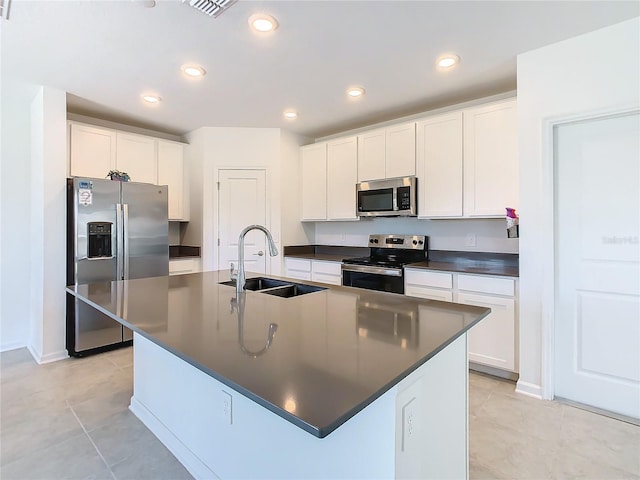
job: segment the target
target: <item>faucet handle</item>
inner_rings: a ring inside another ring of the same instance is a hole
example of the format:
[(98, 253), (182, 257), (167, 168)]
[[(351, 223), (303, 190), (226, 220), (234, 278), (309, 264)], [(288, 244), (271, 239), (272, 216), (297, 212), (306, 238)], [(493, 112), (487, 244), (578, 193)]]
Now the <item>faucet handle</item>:
[(234, 273), (234, 267), (235, 269), (234, 263), (230, 263), (230, 267), (229, 274), (231, 279), (233, 280), (237, 280), (238, 274), (236, 273)]

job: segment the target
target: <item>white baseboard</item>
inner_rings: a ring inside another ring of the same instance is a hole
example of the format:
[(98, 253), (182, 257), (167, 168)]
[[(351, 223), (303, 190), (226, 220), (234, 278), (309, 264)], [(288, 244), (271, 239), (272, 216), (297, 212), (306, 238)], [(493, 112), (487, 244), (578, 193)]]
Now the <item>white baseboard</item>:
[(543, 399), (542, 394), (542, 389), (540, 385), (530, 383), (519, 380), (516, 384), (516, 392), (525, 395), (535, 398), (539, 399)]
[(195, 479), (219, 479), (219, 477), (210, 469), (189, 449), (147, 409), (145, 405), (140, 402), (133, 396), (130, 404), (129, 409), (169, 450), (188, 471)]
[(38, 364), (44, 364), (53, 362), (61, 360), (68, 358), (68, 354), (66, 350), (63, 350), (45, 355), (43, 355), (35, 349), (37, 348), (30, 344), (26, 346), (34, 359)]
[(0, 345), (0, 352), (10, 351), (13, 350), (26, 347), (26, 344), (23, 342), (9, 342), (11, 343), (7, 343)]

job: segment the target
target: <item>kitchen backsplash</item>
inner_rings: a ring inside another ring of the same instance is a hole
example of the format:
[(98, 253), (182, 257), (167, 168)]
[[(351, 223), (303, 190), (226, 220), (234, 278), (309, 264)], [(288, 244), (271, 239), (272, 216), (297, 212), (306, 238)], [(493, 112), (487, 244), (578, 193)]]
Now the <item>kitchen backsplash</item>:
[(180, 245), (181, 243), (180, 226), (180, 222), (169, 222), (168, 236), (170, 245)]
[(507, 238), (505, 219), (423, 220), (412, 218), (376, 218), (369, 220), (363, 220), (356, 222), (316, 222), (315, 227), (315, 244), (332, 245), (367, 246), (368, 235), (377, 233), (412, 234), (421, 234), (429, 236), (429, 248), (435, 250), (449, 250), (483, 252), (510, 253), (519, 253), (519, 240), (512, 238)]

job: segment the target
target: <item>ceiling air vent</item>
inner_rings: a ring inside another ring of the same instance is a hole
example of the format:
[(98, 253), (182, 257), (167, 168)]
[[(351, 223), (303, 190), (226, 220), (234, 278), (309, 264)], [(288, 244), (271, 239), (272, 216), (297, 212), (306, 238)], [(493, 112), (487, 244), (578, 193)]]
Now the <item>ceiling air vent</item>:
[(183, 4), (184, 3), (188, 2), (189, 5), (198, 10), (206, 14), (215, 18), (217, 17), (238, 1), (239, 0), (182, 0)]

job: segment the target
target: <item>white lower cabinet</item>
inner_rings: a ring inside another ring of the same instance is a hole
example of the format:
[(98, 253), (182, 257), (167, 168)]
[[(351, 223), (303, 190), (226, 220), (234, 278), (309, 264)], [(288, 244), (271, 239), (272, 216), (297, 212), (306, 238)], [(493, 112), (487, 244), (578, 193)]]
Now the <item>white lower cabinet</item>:
[(468, 337), (468, 353), (470, 361), (510, 371), (516, 371), (515, 366), (515, 302), (513, 298), (458, 292), (456, 298), (457, 303), (491, 308), (491, 314), (470, 330)]
[(436, 272), (427, 270), (406, 268), (405, 273), (405, 294), (411, 296), (491, 308), (491, 313), (470, 330), (468, 337), (468, 355), (471, 362), (511, 372), (518, 372), (517, 360), (517, 313), (516, 309), (517, 293), (517, 280), (513, 278), (499, 277), (487, 275), (470, 275), (453, 272)]
[(337, 262), (321, 260), (316, 260), (287, 257), (285, 260), (285, 276), (296, 279), (305, 280), (336, 285), (341, 285), (341, 262)]
[(169, 261), (169, 275), (178, 275), (190, 273), (195, 273), (201, 270), (200, 262), (201, 264), (200, 258), (190, 258), (174, 258)]
[(311, 280), (316, 282), (325, 283), (336, 285), (342, 285), (341, 268), (341, 262), (324, 261), (316, 260), (311, 260)]
[(311, 260), (309, 259), (293, 258), (289, 257), (285, 259), (285, 276), (291, 278), (302, 280), (311, 280)]

